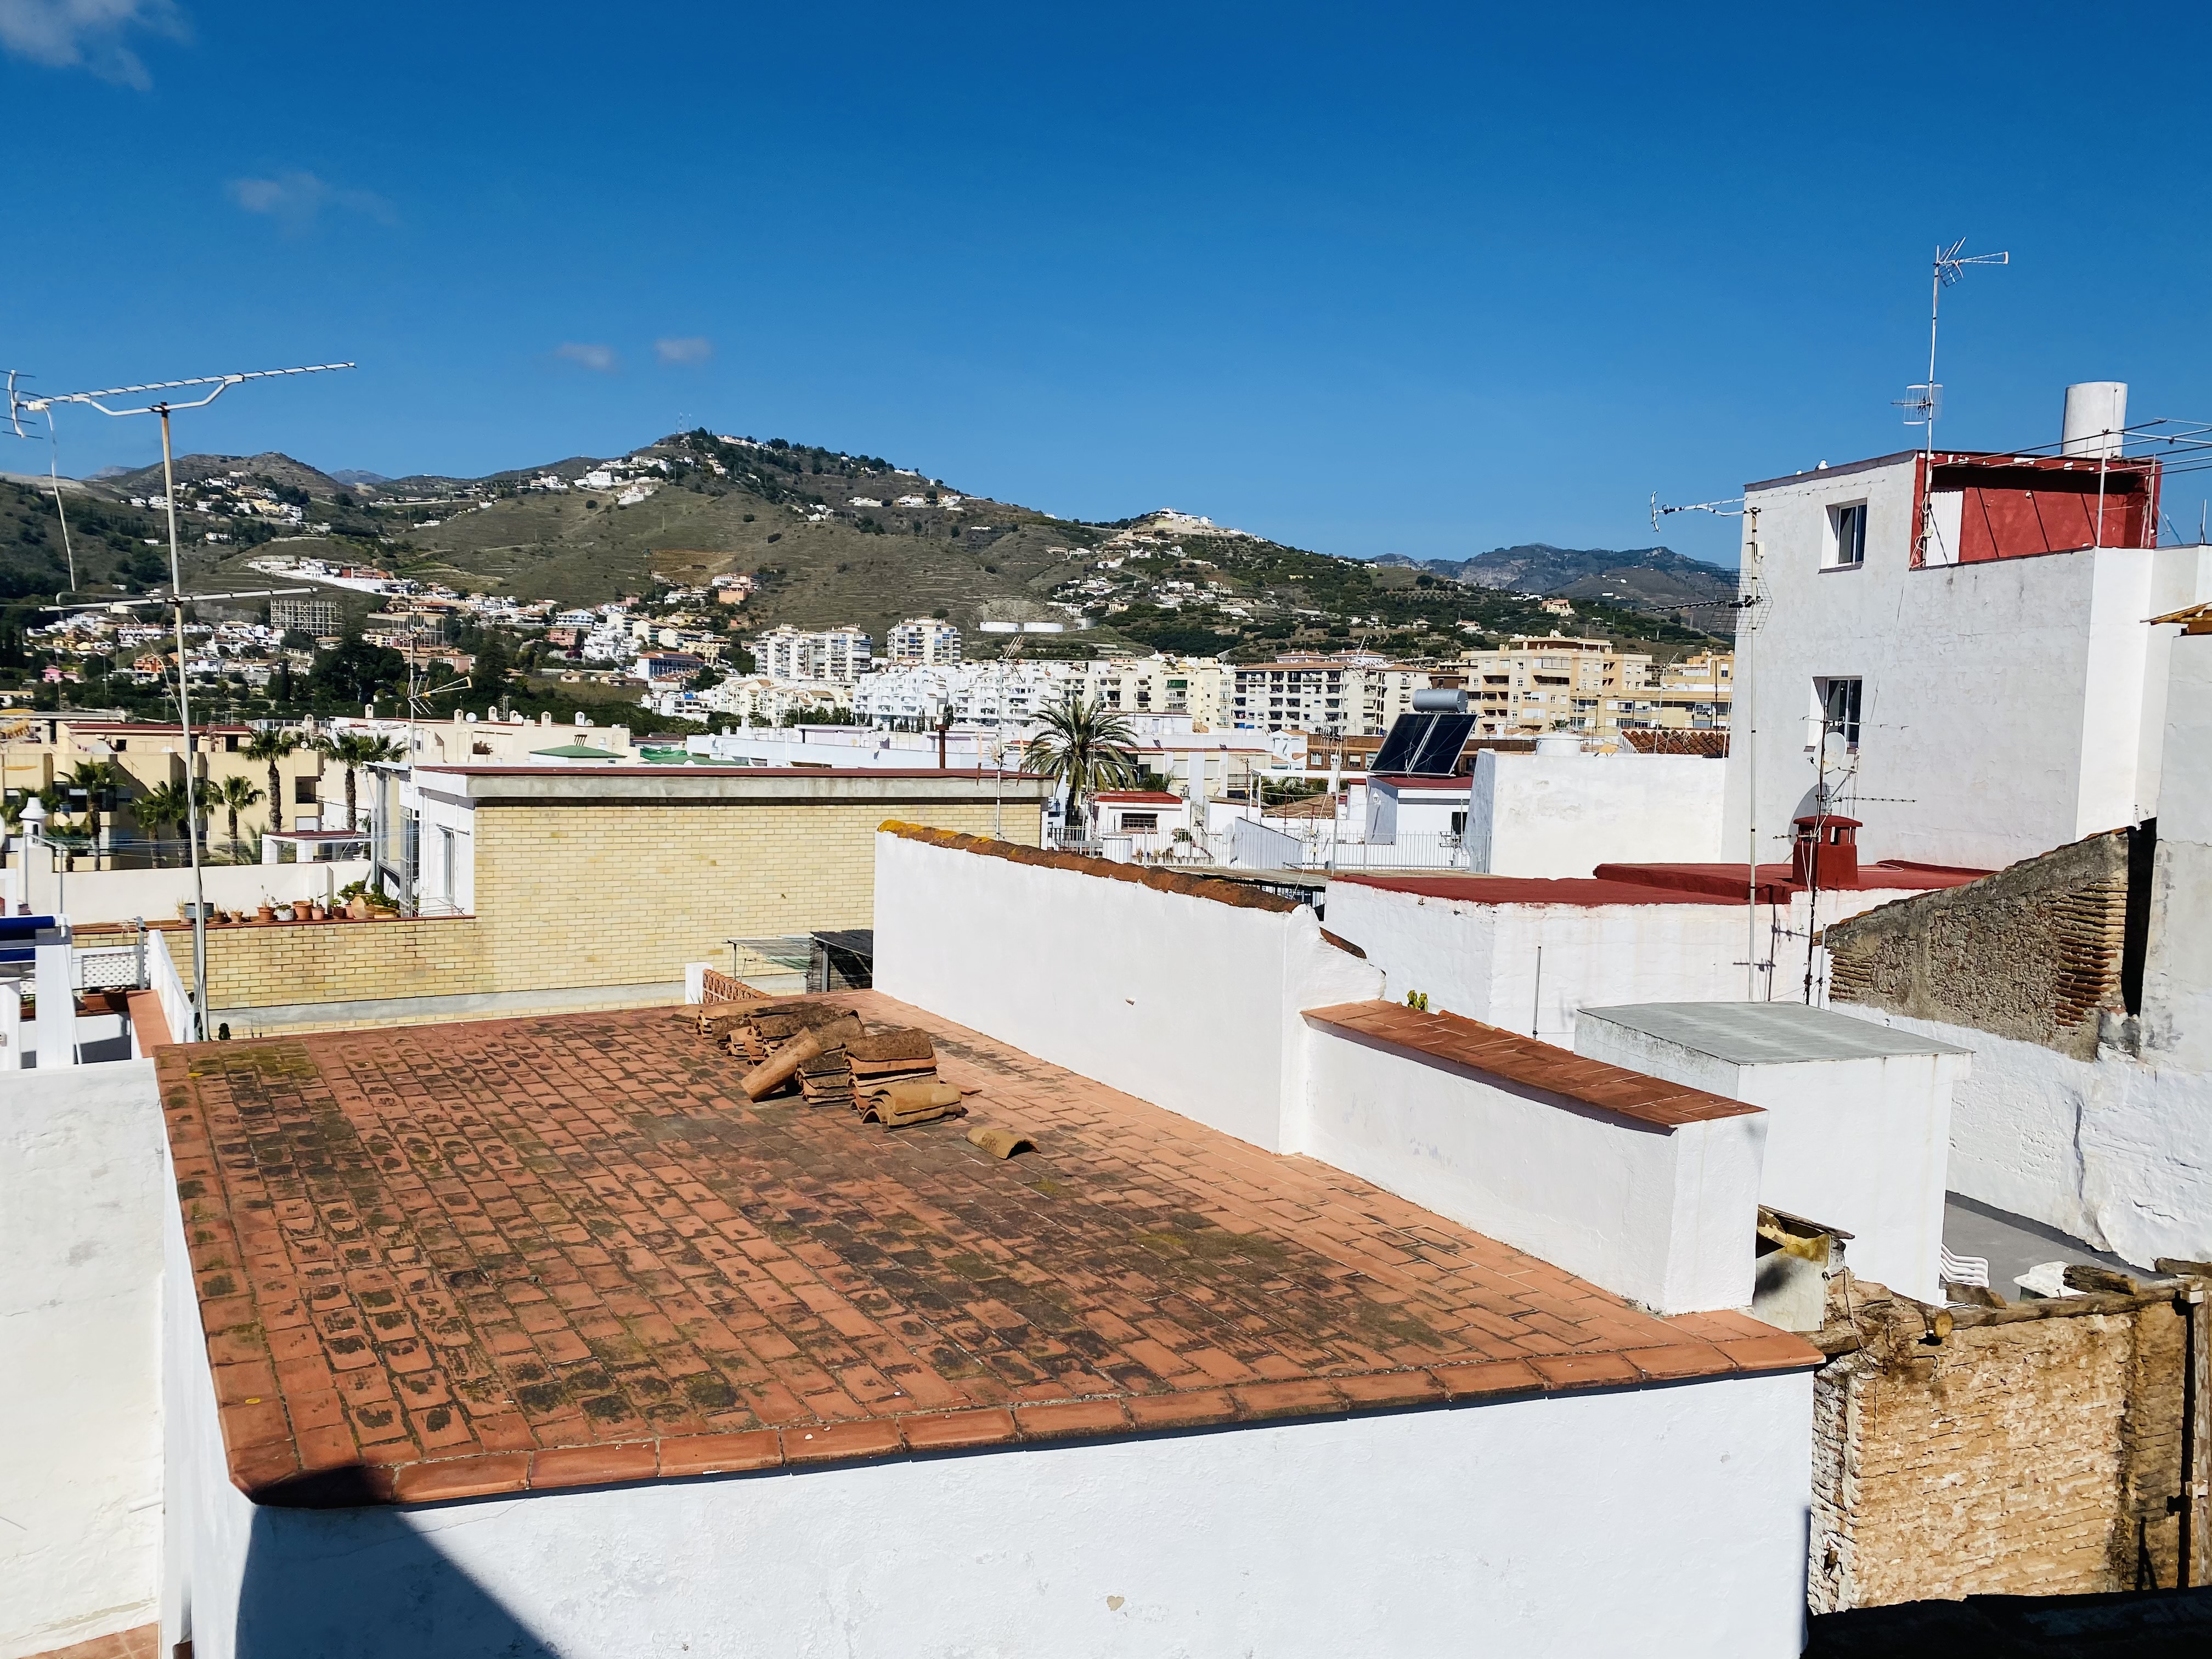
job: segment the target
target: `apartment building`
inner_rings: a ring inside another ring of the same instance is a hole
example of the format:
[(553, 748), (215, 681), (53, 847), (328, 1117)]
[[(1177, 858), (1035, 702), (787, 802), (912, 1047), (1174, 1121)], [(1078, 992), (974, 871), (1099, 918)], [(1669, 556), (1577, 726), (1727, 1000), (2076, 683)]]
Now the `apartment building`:
[(1284, 658), (1270, 663), (1235, 665), (1231, 689), (1231, 722), (1237, 730), (1297, 730), (1321, 735), (1364, 736), (1382, 734), (1400, 714), (1412, 712), (1413, 694), (1431, 686), (1429, 672), (1390, 663), (1382, 658), (1341, 655)]
[(960, 663), (963, 656), (962, 636), (958, 629), (943, 619), (917, 617), (896, 623), (888, 633), (886, 641), (890, 659), (895, 665), (939, 665)]
[(851, 684), (870, 671), (873, 642), (872, 635), (854, 626), (810, 633), (787, 624), (757, 636), (753, 644), (757, 673), (778, 682), (829, 681)]
[(1733, 653), (1708, 652), (1668, 665), (1657, 665), (1648, 653), (1620, 652), (1607, 641), (1554, 635), (1515, 636), (1498, 647), (1469, 654), (1462, 665), (1467, 677), (1470, 712), (1477, 714), (1480, 736), (1526, 736), (1560, 730), (1602, 738), (1634, 728), (1726, 729), (1733, 693)]
[(1083, 695), (1122, 714), (1188, 714), (1196, 728), (1210, 729), (1226, 724), (1223, 718), (1230, 684), (1230, 670), (1217, 659), (1157, 654), (1141, 658), (1100, 659), (1079, 665)]

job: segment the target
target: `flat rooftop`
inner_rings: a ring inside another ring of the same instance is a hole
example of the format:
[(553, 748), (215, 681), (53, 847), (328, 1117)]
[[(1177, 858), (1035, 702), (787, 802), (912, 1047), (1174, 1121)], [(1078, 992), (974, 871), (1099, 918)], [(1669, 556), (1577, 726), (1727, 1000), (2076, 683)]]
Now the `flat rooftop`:
[[(736, 1085), (744, 1065), (697, 1035), (687, 1010), (634, 1011), (335, 1033), (162, 1049), (161, 1086), (232, 1479), (258, 1503), (328, 1505), (439, 1499), (1462, 1402), (1559, 1389), (1624, 1387), (1818, 1364), (1803, 1341), (1733, 1313), (1662, 1318), (1316, 1160), (1273, 1155), (884, 997), (867, 991), (830, 997), (878, 1025), (927, 1029), (946, 1079), (970, 1091), (966, 1118), (888, 1133), (795, 1098), (748, 1103)], [(1037, 1149), (1000, 1163), (966, 1140), (970, 1126), (1018, 1127)]]
[(1917, 1055), (1964, 1054), (1972, 1051), (1954, 1044), (1828, 1010), (1784, 1002), (1713, 1002), (1633, 1005), (1581, 1010), (1581, 1016), (1608, 1022), (1735, 1065), (1770, 1065)]

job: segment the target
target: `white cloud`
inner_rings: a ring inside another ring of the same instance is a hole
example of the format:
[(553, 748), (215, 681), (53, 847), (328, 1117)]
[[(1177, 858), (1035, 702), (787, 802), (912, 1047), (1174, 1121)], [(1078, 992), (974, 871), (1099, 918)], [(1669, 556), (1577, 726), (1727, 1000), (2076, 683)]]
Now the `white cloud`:
[(611, 348), (603, 344), (574, 343), (565, 343), (557, 348), (556, 355), (598, 373), (609, 374), (616, 372), (618, 363), (617, 356)]
[(57, 69), (82, 66), (100, 78), (143, 89), (151, 85), (143, 61), (125, 42), (125, 36), (140, 32), (171, 40), (183, 40), (188, 33), (183, 13), (172, 0), (0, 0), (0, 50)]
[(396, 222), (396, 216), (389, 203), (372, 192), (336, 188), (310, 172), (291, 168), (270, 178), (247, 178), (231, 180), (226, 188), (234, 203), (243, 210), (276, 218), (291, 231), (305, 231), (315, 220), (326, 204), (389, 224)]
[(706, 362), (713, 356), (714, 347), (711, 341), (702, 337), (675, 337), (659, 339), (655, 343), (656, 357), (665, 364), (696, 364)]

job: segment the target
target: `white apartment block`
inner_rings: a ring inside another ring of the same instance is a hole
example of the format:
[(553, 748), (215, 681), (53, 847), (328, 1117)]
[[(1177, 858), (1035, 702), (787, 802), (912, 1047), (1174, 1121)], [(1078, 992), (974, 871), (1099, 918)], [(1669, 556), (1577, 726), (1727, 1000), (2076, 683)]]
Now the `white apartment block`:
[(757, 673), (777, 682), (828, 681), (850, 685), (867, 672), (872, 661), (872, 636), (854, 626), (809, 633), (787, 624), (757, 637), (753, 647)]
[(1336, 656), (1286, 658), (1266, 664), (1235, 665), (1231, 671), (1230, 722), (1239, 730), (1292, 730), (1336, 736), (1379, 736), (1387, 732), (1398, 715), (1412, 712), (1413, 693), (1430, 688), (1430, 673), (1370, 657)]
[(885, 641), (890, 662), (899, 665), (944, 665), (960, 663), (963, 653), (962, 636), (958, 629), (947, 621), (928, 617), (908, 618), (890, 628)]
[(699, 707), (740, 723), (763, 722), (780, 726), (789, 714), (830, 708), (849, 708), (855, 700), (854, 685), (835, 681), (794, 680), (781, 681), (760, 675), (741, 678), (728, 678), (697, 696)]
[(986, 725), (1033, 723), (1071, 687), (1081, 687), (1083, 663), (1014, 661), (896, 667), (869, 674), (851, 689), (854, 719), (878, 726), (911, 720), (933, 726), (940, 720)]

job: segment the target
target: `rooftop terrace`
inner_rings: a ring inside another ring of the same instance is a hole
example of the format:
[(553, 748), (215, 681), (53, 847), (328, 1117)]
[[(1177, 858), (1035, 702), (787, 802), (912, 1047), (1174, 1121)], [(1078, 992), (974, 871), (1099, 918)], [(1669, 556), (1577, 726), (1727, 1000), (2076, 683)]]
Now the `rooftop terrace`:
[[(1413, 1407), (1811, 1365), (1819, 1356), (1800, 1340), (1734, 1314), (1662, 1318), (1322, 1163), (1273, 1154), (867, 991), (835, 998), (876, 1022), (929, 1030), (945, 1078), (969, 1091), (969, 1118), (888, 1133), (794, 1098), (750, 1104), (736, 1086), (743, 1066), (669, 1009), (380, 1030), (165, 1050), (162, 1093), (233, 1480), (259, 1503), (322, 1505), (435, 1499)], [(1018, 1127), (1038, 1150), (1000, 1164), (964, 1139), (970, 1125)]]

